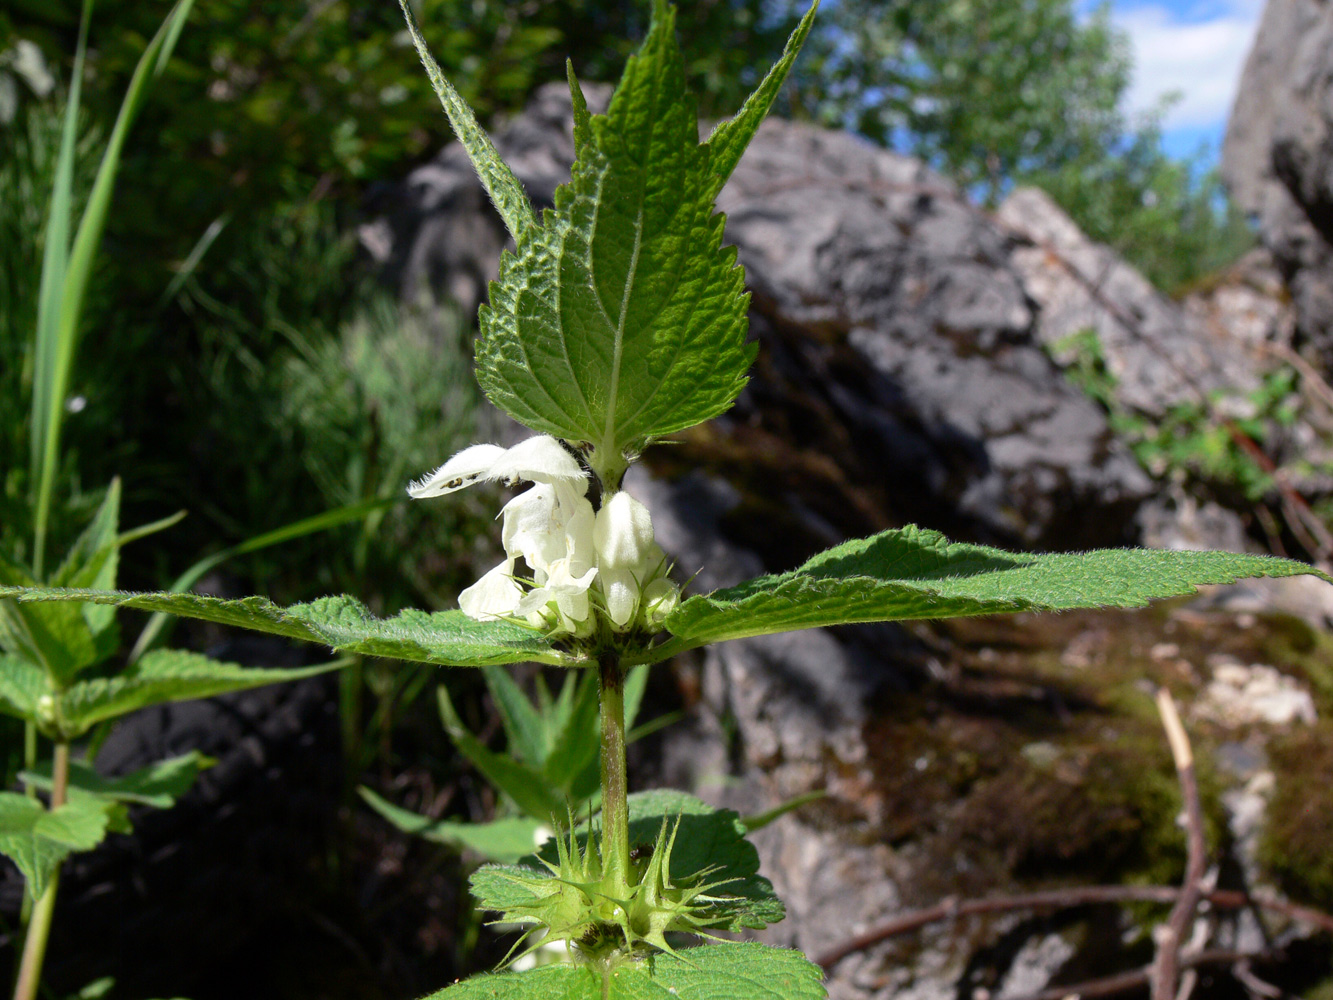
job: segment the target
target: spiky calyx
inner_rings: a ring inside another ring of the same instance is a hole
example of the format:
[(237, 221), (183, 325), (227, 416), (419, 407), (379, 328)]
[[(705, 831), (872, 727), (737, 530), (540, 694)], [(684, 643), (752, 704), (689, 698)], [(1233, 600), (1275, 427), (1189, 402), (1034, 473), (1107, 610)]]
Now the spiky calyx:
[(481, 870), (506, 883), (506, 892), (492, 896), (500, 913), (495, 923), (527, 925), (529, 930), (514, 947), (509, 958), (516, 959), (538, 948), (565, 941), (576, 961), (605, 965), (640, 959), (660, 951), (675, 954), (667, 935), (681, 932), (714, 939), (708, 931), (728, 924), (733, 919), (729, 906), (735, 899), (717, 891), (738, 878), (708, 879), (719, 870), (711, 867), (682, 878), (671, 875), (671, 859), (680, 823), (679, 815), (674, 822), (665, 817), (653, 844), (634, 848), (628, 872), (622, 878), (604, 868), (594, 834), (581, 839), (574, 831), (555, 837), (556, 860), (537, 857), (545, 872), (530, 866), (495, 866)]

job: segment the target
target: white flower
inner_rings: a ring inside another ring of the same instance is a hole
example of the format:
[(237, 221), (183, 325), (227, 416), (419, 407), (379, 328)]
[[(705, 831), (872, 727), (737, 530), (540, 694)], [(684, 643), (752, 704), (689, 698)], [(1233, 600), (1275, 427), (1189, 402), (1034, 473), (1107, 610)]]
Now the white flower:
[(522, 590), (513, 577), (513, 560), (507, 560), (486, 573), (475, 583), (459, 594), (459, 607), (470, 617), (477, 620), (489, 620), (507, 617), (518, 612), (523, 594)]
[[(650, 513), (643, 504), (621, 491), (610, 495), (595, 514), (587, 496), (587, 474), (574, 456), (552, 436), (536, 436), (507, 449), (485, 443), (462, 450), (432, 474), (408, 487), (414, 498), (441, 496), (480, 482), (531, 482), (536, 485), (512, 498), (501, 510), (504, 559), (459, 595), (460, 609), (477, 621), (521, 617), (540, 628), (585, 637), (594, 633), (593, 606), (603, 606), (616, 631), (628, 631), (640, 624), (656, 630), (678, 601), (680, 589), (668, 579), (665, 555), (655, 541)], [(515, 575), (519, 559), (526, 564), (531, 577)]]
[[(625, 492), (617, 492), (606, 500), (597, 515), (594, 535), (600, 583), (608, 615), (618, 628), (626, 629), (633, 623), (641, 610), (646, 610), (645, 594), (659, 580), (665, 580), (666, 558), (655, 541), (650, 512), (644, 505)], [(659, 606), (665, 595), (663, 588), (655, 587), (653, 600)], [(676, 586), (666, 581), (671, 590)]]
[(587, 494), (586, 473), (575, 458), (552, 436), (542, 435), (527, 439), (508, 449), (489, 444), (473, 445), (457, 453), (433, 473), (409, 486), (408, 494), (417, 499), (448, 494), (481, 481), (502, 482), (512, 485), (520, 481), (577, 486), (577, 495)]
[(650, 513), (646, 507), (623, 490), (606, 499), (597, 514), (594, 537), (599, 566), (605, 569), (629, 569), (640, 568), (654, 546), (654, 535)]
[[(587, 475), (576, 459), (553, 437), (543, 435), (527, 439), (508, 449), (489, 444), (474, 445), (459, 452), (433, 473), (408, 487), (414, 499), (444, 495), (480, 482), (532, 482), (537, 485), (511, 499), (502, 510), (502, 543), (507, 557), (459, 596), (460, 609), (477, 621), (527, 615), (536, 624), (573, 632), (590, 619), (589, 589), (596, 574), (593, 535), (595, 515), (587, 498)], [(526, 592), (514, 575), (518, 559), (524, 560), (532, 574), (533, 589)], [(548, 607), (555, 612), (551, 622)]]

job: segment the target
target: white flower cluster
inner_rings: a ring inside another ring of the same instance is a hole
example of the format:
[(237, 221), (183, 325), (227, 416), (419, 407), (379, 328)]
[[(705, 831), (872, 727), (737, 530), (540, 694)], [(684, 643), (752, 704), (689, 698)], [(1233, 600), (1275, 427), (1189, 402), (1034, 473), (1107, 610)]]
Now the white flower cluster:
[[(444, 495), (482, 481), (535, 484), (503, 506), (502, 539), (506, 559), (459, 595), (460, 608), (476, 620), (519, 617), (550, 631), (588, 637), (594, 629), (593, 607), (603, 608), (615, 631), (626, 632), (640, 626), (654, 631), (679, 601), (679, 589), (667, 576), (667, 560), (655, 540), (649, 510), (624, 491), (606, 497), (596, 513), (587, 497), (588, 476), (577, 460), (552, 436), (531, 437), (508, 449), (488, 444), (474, 445), (458, 453), (436, 471), (408, 488), (414, 499)], [(519, 558), (527, 564), (531, 579), (515, 574)]]

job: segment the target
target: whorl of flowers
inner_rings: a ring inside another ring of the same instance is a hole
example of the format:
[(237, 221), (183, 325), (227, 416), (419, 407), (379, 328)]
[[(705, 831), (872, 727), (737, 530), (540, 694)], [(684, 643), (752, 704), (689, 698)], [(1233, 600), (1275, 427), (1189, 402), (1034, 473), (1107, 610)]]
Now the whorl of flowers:
[(515, 496), (501, 510), (504, 560), (459, 595), (460, 609), (476, 620), (520, 618), (551, 633), (586, 637), (594, 633), (600, 615), (614, 632), (655, 631), (679, 600), (679, 588), (667, 577), (668, 563), (654, 536), (650, 513), (644, 505), (623, 491), (606, 496), (596, 512), (587, 496), (589, 475), (573, 454), (554, 438), (541, 434), (506, 449), (492, 444), (473, 445), (457, 453), (435, 472), (408, 487), (413, 498), (437, 497), (481, 482), (532, 483), (531, 488)]

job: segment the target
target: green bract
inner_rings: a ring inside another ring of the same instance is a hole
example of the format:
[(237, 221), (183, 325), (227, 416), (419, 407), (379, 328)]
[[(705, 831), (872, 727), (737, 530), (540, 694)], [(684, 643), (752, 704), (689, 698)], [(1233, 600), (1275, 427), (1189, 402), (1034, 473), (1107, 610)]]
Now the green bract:
[(585, 958), (604, 961), (619, 955), (636, 956), (673, 950), (665, 935), (669, 933), (703, 934), (761, 928), (782, 919), (785, 911), (768, 880), (758, 874), (759, 860), (755, 848), (745, 839), (746, 825), (735, 812), (714, 809), (689, 795), (663, 790), (628, 796), (629, 837), (635, 846), (628, 879), (604, 870), (595, 850), (599, 826), (554, 837), (538, 854), (513, 865), (488, 865), (472, 875), (473, 892), (482, 907), (500, 913), (498, 921), (548, 929), (540, 943), (564, 941), (577, 945)]

